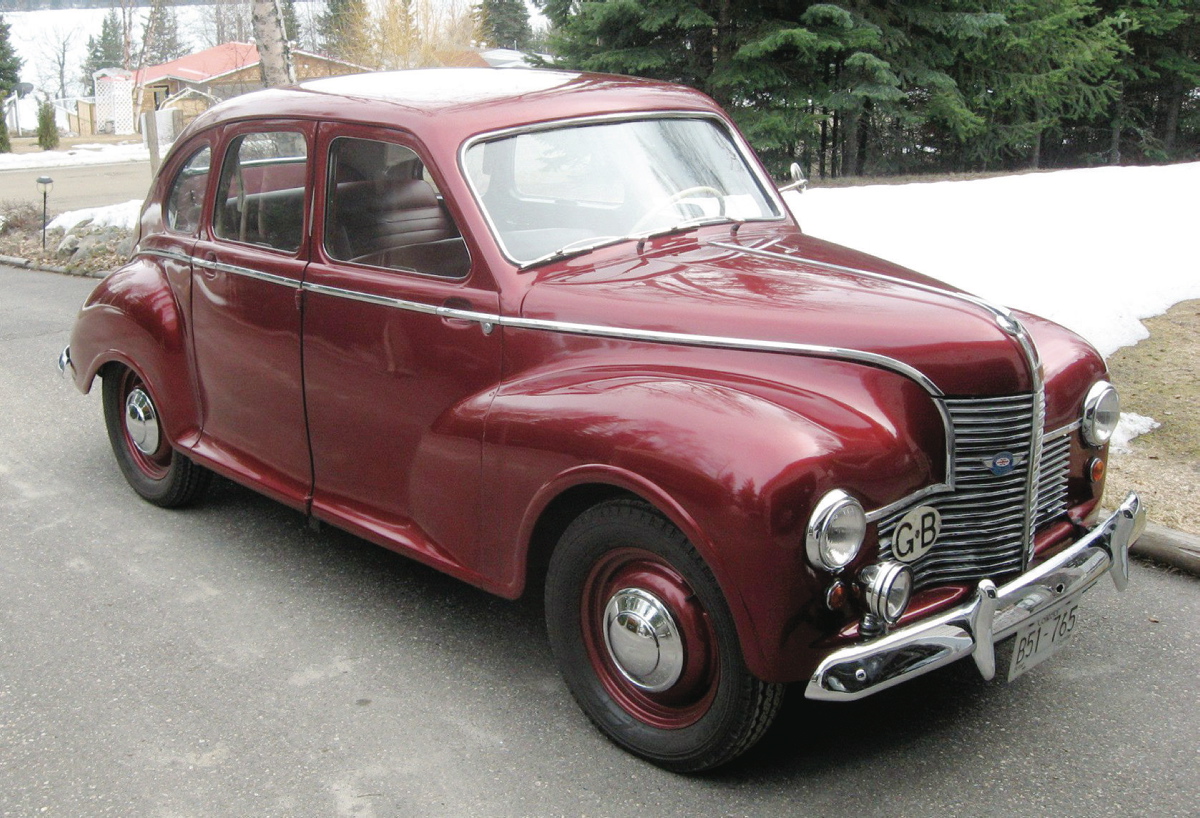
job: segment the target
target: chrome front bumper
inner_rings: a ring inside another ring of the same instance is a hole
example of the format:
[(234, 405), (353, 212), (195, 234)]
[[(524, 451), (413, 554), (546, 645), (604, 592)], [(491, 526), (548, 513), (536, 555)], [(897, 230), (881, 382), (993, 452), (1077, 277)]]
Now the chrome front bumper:
[(57, 364), (61, 376), (66, 376), (67, 367), (71, 365), (70, 351), (70, 347), (66, 346), (63, 350), (58, 359)]
[(1129, 576), (1128, 549), (1145, 527), (1145, 512), (1139, 497), (1131, 492), (1116, 512), (1067, 549), (999, 588), (990, 580), (980, 580), (972, 600), (943, 613), (893, 631), (878, 639), (837, 650), (821, 663), (809, 681), (805, 695), (812, 700), (844, 701), (862, 698), (971, 655), (985, 680), (993, 678), (996, 670), (994, 644), (1015, 633), (1022, 624), (1050, 608), (1061, 599), (1090, 588), (1105, 573), (1110, 572), (1117, 590), (1125, 590)]

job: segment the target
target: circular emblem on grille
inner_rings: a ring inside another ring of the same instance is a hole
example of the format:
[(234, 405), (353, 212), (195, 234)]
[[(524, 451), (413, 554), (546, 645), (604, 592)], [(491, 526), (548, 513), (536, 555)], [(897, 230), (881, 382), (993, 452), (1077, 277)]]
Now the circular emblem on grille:
[(1012, 453), (1005, 451), (995, 455), (986, 462), (989, 469), (994, 475), (1001, 476), (1008, 474), (1015, 468), (1016, 460)]

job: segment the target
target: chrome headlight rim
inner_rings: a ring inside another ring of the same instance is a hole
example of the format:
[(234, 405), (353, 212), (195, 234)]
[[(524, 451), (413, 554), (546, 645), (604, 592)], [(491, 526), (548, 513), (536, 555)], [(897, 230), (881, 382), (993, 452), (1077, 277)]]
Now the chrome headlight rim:
[(1119, 421), (1120, 413), (1119, 393), (1111, 383), (1102, 380), (1093, 385), (1085, 398), (1082, 410), (1081, 429), (1085, 442), (1094, 447), (1101, 447), (1109, 443)]
[(858, 575), (863, 588), (865, 603), (870, 613), (890, 625), (896, 624), (903, 615), (911, 599), (913, 588), (913, 574), (909, 567), (899, 562), (889, 561), (866, 566)]
[(840, 572), (859, 555), (866, 533), (866, 514), (858, 500), (841, 489), (834, 489), (823, 495), (816, 505), (806, 528), (805, 546), (808, 559), (813, 566), (835, 573)]

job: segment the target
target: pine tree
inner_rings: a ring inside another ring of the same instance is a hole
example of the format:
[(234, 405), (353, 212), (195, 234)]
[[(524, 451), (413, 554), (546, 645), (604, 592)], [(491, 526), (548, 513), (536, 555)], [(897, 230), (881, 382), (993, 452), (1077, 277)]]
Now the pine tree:
[(526, 49), (529, 45), (532, 35), (527, 8), (522, 0), (482, 0), (479, 9), (479, 25), (481, 42), (491, 47), (521, 50)]
[(48, 100), (43, 100), (38, 108), (37, 117), (37, 138), (39, 147), (45, 150), (52, 150), (59, 146), (59, 136), (54, 107)]
[(971, 139), (966, 157), (979, 168), (1040, 166), (1045, 134), (1059, 132), (1065, 121), (1091, 118), (1105, 114), (1117, 90), (1111, 76), (1123, 46), (1112, 19), (1096, 19), (1095, 8), (1079, 0), (1015, 0), (1006, 4), (1005, 24), (969, 54), (957, 79), (973, 108), (987, 123), (986, 129)]
[(295, 0), (280, 0), (280, 10), (286, 37), (289, 43), (295, 44), (301, 42), (303, 37), (302, 28), (296, 13)]
[(11, 144), (6, 121), (6, 110), (5, 103), (7, 99), (17, 88), (22, 61), (17, 55), (10, 41), (10, 26), (0, 15), (0, 153), (6, 153), (11, 152)]
[(124, 50), (120, 23), (116, 11), (112, 10), (104, 19), (99, 40), (90, 36), (88, 40), (88, 54), (82, 67), (83, 74), (82, 81), (89, 95), (94, 95), (95, 91), (93, 74), (102, 69), (123, 66)]
[(10, 25), (0, 14), (0, 95), (5, 96), (11, 95), (19, 83), (19, 74), (22, 63), (10, 41)]
[(190, 51), (180, 40), (176, 8), (167, 0), (155, 0), (148, 14), (143, 33), (144, 50), (142, 59), (143, 65), (157, 65), (175, 60), (187, 55)]
[(371, 58), (371, 20), (366, 0), (327, 0), (326, 12), (317, 19), (319, 49), (331, 57), (367, 65)]

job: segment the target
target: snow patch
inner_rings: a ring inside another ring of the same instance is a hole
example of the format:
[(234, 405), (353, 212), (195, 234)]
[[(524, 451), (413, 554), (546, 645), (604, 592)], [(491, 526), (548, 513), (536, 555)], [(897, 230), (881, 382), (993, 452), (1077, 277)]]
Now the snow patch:
[(1121, 413), (1117, 427), (1114, 431), (1110, 443), (1111, 450), (1118, 453), (1130, 453), (1129, 444), (1134, 438), (1147, 433), (1162, 425), (1152, 418), (1134, 413)]
[(113, 226), (133, 230), (137, 225), (142, 205), (142, 200), (131, 200), (124, 203), (97, 208), (91, 208), (65, 212), (51, 220), (47, 225), (47, 229), (61, 228), (68, 233), (76, 226), (89, 220), (92, 227), (104, 227)]

